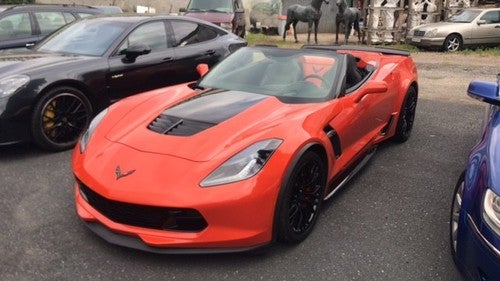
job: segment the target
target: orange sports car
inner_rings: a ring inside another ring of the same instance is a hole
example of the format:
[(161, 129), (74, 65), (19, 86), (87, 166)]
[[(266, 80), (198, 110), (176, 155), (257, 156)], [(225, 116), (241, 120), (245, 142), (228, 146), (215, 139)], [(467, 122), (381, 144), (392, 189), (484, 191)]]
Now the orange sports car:
[(207, 65), (199, 65), (198, 70), (203, 77), (199, 81), (160, 89), (133, 96), (114, 104), (96, 116), (74, 150), (72, 163), (76, 182), (74, 186), (77, 213), (90, 229), (110, 243), (157, 253), (201, 253), (245, 251), (261, 247), (276, 241), (298, 243), (311, 234), (323, 202), (336, 192), (365, 164), (380, 143), (389, 140), (404, 142), (409, 138), (413, 126), (418, 94), (416, 66), (407, 52), (387, 49), (335, 46), (307, 46), (301, 49), (284, 49), (267, 46), (244, 47), (208, 71)]

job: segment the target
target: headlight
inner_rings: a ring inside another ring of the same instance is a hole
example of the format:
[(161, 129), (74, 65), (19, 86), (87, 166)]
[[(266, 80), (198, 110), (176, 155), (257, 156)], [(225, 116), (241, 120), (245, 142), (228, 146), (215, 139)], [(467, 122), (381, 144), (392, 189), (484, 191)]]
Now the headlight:
[(483, 208), (483, 217), (485, 221), (491, 228), (491, 229), (495, 231), (497, 235), (500, 235), (500, 196), (496, 195), (491, 189), (487, 189), (484, 197)]
[(259, 172), (264, 166), (274, 152), (282, 142), (282, 140), (276, 139), (270, 139), (255, 143), (237, 154), (225, 162), (214, 171), (199, 184), (203, 187), (207, 187), (239, 181), (250, 178)]
[(436, 28), (433, 29), (425, 32), (424, 38), (425, 37), (432, 37), (436, 36), (438, 29)]
[(97, 115), (94, 118), (89, 125), (88, 129), (85, 132), (82, 136), (80, 140), (80, 152), (83, 153), (86, 149), (88, 143), (94, 132), (96, 128), (103, 119), (107, 113), (108, 112), (108, 108), (106, 108)]
[(0, 98), (5, 97), (6, 97), (13, 94), (16, 90), (27, 84), (30, 80), (29, 76), (25, 75), (13, 75), (0, 79)]
[(232, 27), (233, 27), (232, 23), (228, 22), (226, 23), (221, 23), (220, 26), (224, 29), (231, 31), (232, 31)]

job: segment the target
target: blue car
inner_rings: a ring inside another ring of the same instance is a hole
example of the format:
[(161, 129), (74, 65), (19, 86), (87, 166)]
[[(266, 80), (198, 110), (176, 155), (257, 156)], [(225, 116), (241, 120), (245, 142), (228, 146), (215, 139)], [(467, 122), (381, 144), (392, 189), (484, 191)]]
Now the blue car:
[(451, 212), (450, 227), (450, 237), (452, 254), (457, 265), (469, 280), (500, 280), (500, 73), (496, 83), (483, 81), (474, 81), (469, 84), (468, 95), (489, 104), (484, 124), (484, 130), (482, 138), (470, 153), (466, 169), (459, 178), (455, 189)]

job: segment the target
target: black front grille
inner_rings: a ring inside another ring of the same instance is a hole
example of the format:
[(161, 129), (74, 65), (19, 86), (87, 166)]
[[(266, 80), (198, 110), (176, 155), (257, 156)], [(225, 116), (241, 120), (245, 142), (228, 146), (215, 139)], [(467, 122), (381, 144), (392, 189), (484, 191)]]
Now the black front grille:
[(207, 223), (198, 211), (191, 209), (181, 209), (149, 206), (120, 202), (108, 199), (100, 195), (92, 190), (80, 181), (78, 181), (80, 192), (84, 198), (92, 207), (111, 220), (115, 222), (133, 226), (163, 230), (186, 231), (198, 232), (207, 227)]
[(164, 114), (162, 114), (154, 120), (148, 126), (149, 129), (158, 133), (162, 134), (180, 136), (190, 136), (209, 128), (215, 125), (211, 123), (190, 120), (184, 119)]
[(415, 30), (413, 35), (416, 36), (417, 36), (421, 37), (425, 35), (425, 31), (421, 30)]

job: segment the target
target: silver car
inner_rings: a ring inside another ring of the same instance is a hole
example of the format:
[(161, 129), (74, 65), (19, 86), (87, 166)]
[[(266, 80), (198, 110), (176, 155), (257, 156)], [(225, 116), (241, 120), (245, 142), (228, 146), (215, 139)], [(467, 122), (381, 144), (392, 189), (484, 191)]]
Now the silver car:
[(406, 43), (422, 48), (436, 48), (451, 52), (459, 50), (466, 46), (500, 46), (500, 8), (493, 8), (485, 9), (472, 8), (465, 9), (452, 16), (443, 22), (433, 23), (421, 25), (414, 28), (409, 31), (406, 38)]

